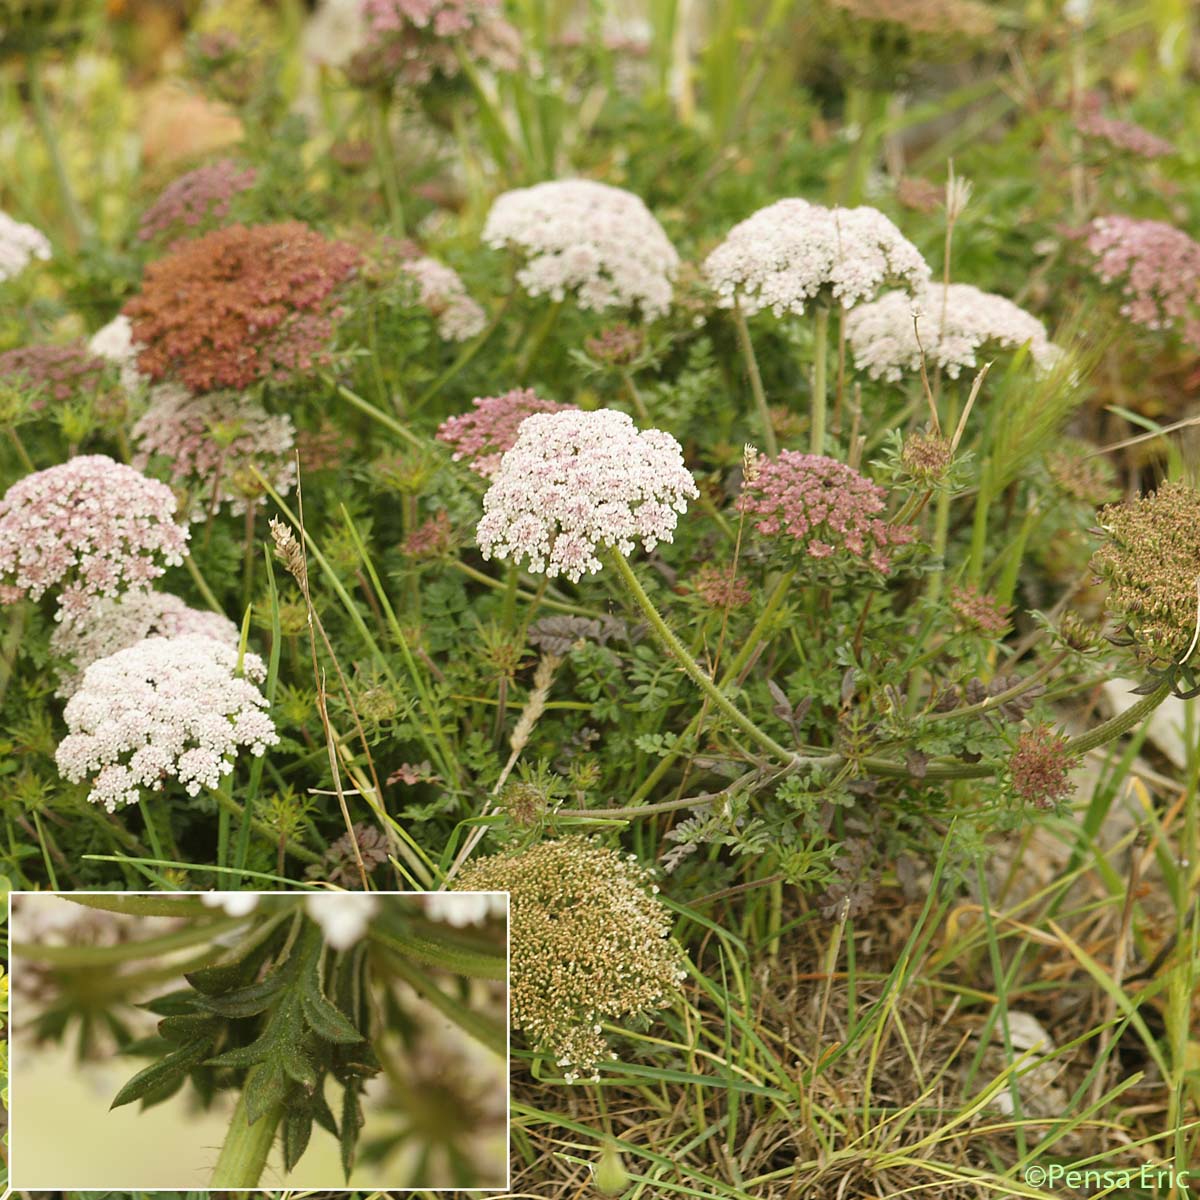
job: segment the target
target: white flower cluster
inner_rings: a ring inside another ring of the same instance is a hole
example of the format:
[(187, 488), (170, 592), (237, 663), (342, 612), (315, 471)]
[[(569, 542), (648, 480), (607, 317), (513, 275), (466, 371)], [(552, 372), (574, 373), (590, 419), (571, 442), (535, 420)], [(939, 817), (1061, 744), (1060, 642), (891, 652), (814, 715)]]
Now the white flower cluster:
[(705, 260), (704, 271), (717, 293), (720, 306), (730, 308), (737, 302), (748, 316), (769, 308), (777, 316), (802, 314), (809, 301), (827, 301), (849, 308), (873, 297), (881, 286), (895, 282), (917, 291), (927, 280), (931, 271), (919, 252), (880, 211), (870, 207), (827, 208), (796, 198), (777, 201), (734, 226), (723, 241)]
[(239, 628), (223, 614), (193, 609), (173, 594), (150, 591), (127, 593), (118, 598), (100, 598), (89, 608), (87, 619), (58, 625), (51, 636), (50, 647), (55, 655), (68, 661), (70, 666), (60, 671), (58, 695), (67, 699), (77, 690), (84, 671), (95, 662), (151, 636), (170, 637), (202, 635), (234, 648), (239, 644)]
[(126, 393), (136, 393), (147, 381), (138, 370), (137, 363), (140, 345), (134, 342), (131, 320), (123, 314), (119, 314), (94, 334), (88, 342), (88, 348), (91, 353), (115, 364), (119, 369), (121, 384)]
[(174, 638), (151, 637), (90, 665), (63, 715), (70, 732), (59, 745), (55, 759), (62, 774), (73, 783), (92, 776), (88, 799), (112, 812), (120, 805), (137, 803), (143, 787), (159, 791), (167, 778), (178, 778), (190, 795), (218, 786), (221, 776), (232, 772), (232, 756), (244, 746), (257, 756), (279, 740), (273, 722), (264, 711), (267, 701), (255, 684), (265, 678), (266, 668), (258, 655), (245, 654), (239, 676), (237, 651), (207, 636), (187, 636)]
[(51, 256), (51, 246), (45, 235), (32, 226), (22, 223), (0, 210), (0, 283), (10, 279), (21, 273), (33, 259), (48, 260)]
[(306, 913), (321, 927), (324, 942), (336, 950), (345, 950), (360, 940), (366, 933), (371, 919), (379, 908), (379, 897), (365, 893), (326, 893), (312, 893), (305, 898)]
[(504, 893), (468, 892), (428, 892), (421, 897), (425, 914), (430, 920), (448, 924), (456, 928), (482, 924), (491, 916), (506, 916), (508, 909), (508, 898)]
[(511, 247), (526, 259), (516, 278), (531, 296), (548, 295), (557, 302), (573, 291), (581, 308), (594, 311), (638, 306), (647, 320), (666, 314), (672, 299), (672, 280), (679, 263), (679, 256), (660, 225), (639, 197), (625, 190), (585, 179), (547, 182), (501, 194), (491, 207), (482, 235), (484, 242), (495, 249)]
[(598, 547), (615, 547), (623, 554), (630, 554), (639, 540), (648, 552), (661, 541), (671, 542), (678, 514), (686, 511), (686, 501), (699, 493), (684, 463), (681, 446), (669, 433), (654, 429), (639, 432), (629, 416), (616, 410), (568, 411), (530, 416), (522, 422), (515, 445), (504, 455), (483, 502), (484, 514), (477, 528), (477, 540), (485, 558), (528, 559), (528, 570), (554, 577), (562, 574), (574, 581), (599, 570)]
[(989, 346), (1012, 350), (1028, 344), (1031, 359), (1039, 373), (1051, 370), (1062, 355), (1061, 349), (1049, 340), (1043, 323), (1006, 298), (965, 284), (932, 284), (915, 299), (900, 291), (889, 292), (878, 300), (853, 309), (846, 317), (846, 334), (856, 365), (873, 379), (899, 380), (904, 372), (920, 371), (922, 348), (928, 367), (939, 366), (951, 378), (957, 378), (963, 369), (975, 370), (980, 349)]
[(458, 273), (452, 268), (429, 256), (422, 256), (402, 262), (401, 270), (412, 278), (417, 287), (419, 301), (436, 319), (439, 336), (448, 341), (466, 341), (480, 333), (486, 325), (486, 316), (483, 309), (468, 293)]

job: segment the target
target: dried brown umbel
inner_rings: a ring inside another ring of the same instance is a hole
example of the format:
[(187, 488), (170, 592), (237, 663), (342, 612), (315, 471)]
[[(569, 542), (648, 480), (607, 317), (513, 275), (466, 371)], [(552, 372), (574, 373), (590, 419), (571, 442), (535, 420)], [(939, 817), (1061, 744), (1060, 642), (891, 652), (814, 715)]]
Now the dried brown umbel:
[(728, 566), (710, 563), (699, 568), (689, 581), (691, 587), (710, 607), (718, 609), (743, 607), (751, 601), (751, 590), (745, 579)]
[(1048, 725), (1040, 725), (1021, 733), (1009, 762), (1009, 773), (1013, 793), (1027, 804), (1047, 810), (1071, 795), (1069, 773), (1077, 762), (1077, 757), (1070, 752), (1068, 739), (1057, 735)]
[(585, 340), (585, 350), (590, 357), (598, 362), (614, 366), (627, 366), (633, 363), (642, 352), (644, 345), (644, 337), (640, 331), (626, 324), (618, 323), (601, 330), (599, 334)]
[(937, 434), (926, 431), (910, 433), (905, 439), (901, 451), (901, 462), (904, 468), (915, 481), (925, 485), (936, 483), (946, 476), (953, 459), (953, 448), (950, 440)]
[(976, 39), (990, 36), (996, 30), (996, 18), (986, 5), (975, 0), (829, 0), (831, 6), (861, 21), (896, 25), (910, 33), (943, 37), (955, 36)]
[(1164, 482), (1156, 492), (1102, 508), (1098, 520), (1108, 538), (1092, 559), (1092, 567), (1109, 588), (1108, 607), (1126, 629), (1140, 659), (1153, 668), (1183, 666), (1194, 660), (1200, 626), (1200, 490), (1181, 482)]
[(668, 910), (655, 896), (651, 873), (631, 856), (582, 838), (571, 837), (481, 859), (467, 866), (455, 882), (458, 890), (486, 891), (507, 890), (510, 894), (510, 985), (512, 1026), (524, 1031), (531, 1044), (552, 1054), (571, 1082), (610, 1054), (601, 1023), (653, 1012), (669, 1001), (685, 974), (679, 949), (669, 940), (671, 921)]
[(1066, 498), (1097, 507), (1116, 499), (1115, 474), (1110, 461), (1099, 453), (1096, 447), (1079, 439), (1068, 438), (1061, 440), (1045, 457), (1045, 467), (1052, 483)]
[(336, 311), (337, 293), (357, 266), (358, 253), (345, 243), (328, 240), (298, 221), (256, 226), (234, 225), (176, 245), (170, 253), (147, 266), (141, 292), (122, 310), (131, 318), (134, 340), (141, 345), (138, 368), (155, 380), (174, 377), (197, 393), (221, 388), (244, 389), (259, 380), (288, 378), (327, 361)]
[(919, 176), (903, 176), (896, 185), (896, 199), (905, 208), (927, 214), (933, 213), (940, 207), (945, 195), (945, 188)]
[(447, 510), (442, 510), (411, 531), (401, 545), (402, 552), (409, 557), (421, 559), (433, 559), (445, 557), (453, 545), (453, 529)]

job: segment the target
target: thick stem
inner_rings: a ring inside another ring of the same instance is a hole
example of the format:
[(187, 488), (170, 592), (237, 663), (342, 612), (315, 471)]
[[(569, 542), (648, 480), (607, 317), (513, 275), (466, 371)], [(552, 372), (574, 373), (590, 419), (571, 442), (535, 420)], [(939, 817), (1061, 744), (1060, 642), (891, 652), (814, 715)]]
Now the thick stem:
[(798, 756), (784, 747), (737, 709), (703, 670), (665, 623), (622, 554), (614, 549), (610, 554), (623, 582), (649, 622), (659, 641), (695, 684), (732, 723), (780, 762), (786, 764), (795, 761)]
[(774, 459), (778, 453), (778, 447), (771, 421), (763, 386), (745, 315), (735, 297), (733, 316), (741, 353), (746, 363), (747, 371), (767, 454)]
[(650, 427), (650, 418), (643, 399), (632, 374), (628, 368), (622, 368), (621, 374), (635, 411), (643, 427)]
[(1115, 716), (1089, 732), (1069, 739), (1066, 749), (1073, 754), (1082, 755), (1101, 746), (1132, 729), (1159, 706), (1171, 692), (1172, 685), (1165, 681), (1153, 692), (1147, 695), (1126, 711)]
[(9, 439), (13, 445), (24, 468), (30, 473), (34, 473), (37, 469), (26, 449), (15, 426), (10, 425), (5, 428)]
[[(275, 1105), (251, 1124), (248, 1120), (246, 1096), (248, 1086), (243, 1086), (210, 1183), (213, 1189), (249, 1189), (257, 1186), (266, 1164), (282, 1114), (281, 1106)], [(262, 1067), (252, 1067), (251, 1075)]]
[(823, 305), (818, 305), (815, 312), (814, 337), (814, 355), (811, 409), (811, 435), (810, 446), (812, 454), (823, 455), (827, 416), (827, 366), (829, 309)]

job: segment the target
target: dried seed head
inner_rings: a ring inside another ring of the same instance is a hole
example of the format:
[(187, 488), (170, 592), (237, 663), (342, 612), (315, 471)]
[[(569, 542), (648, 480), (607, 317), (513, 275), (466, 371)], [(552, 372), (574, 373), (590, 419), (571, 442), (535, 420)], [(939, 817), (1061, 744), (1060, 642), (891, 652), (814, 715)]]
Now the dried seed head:
[(938, 482), (945, 477), (954, 458), (950, 440), (934, 433), (926, 432), (914, 432), (905, 437), (901, 453), (901, 463), (910, 476), (917, 482), (927, 485)]
[(269, 524), (277, 558), (297, 581), (303, 591), (307, 592), (307, 569), (303, 550), (290, 525), (276, 518), (270, 518)]

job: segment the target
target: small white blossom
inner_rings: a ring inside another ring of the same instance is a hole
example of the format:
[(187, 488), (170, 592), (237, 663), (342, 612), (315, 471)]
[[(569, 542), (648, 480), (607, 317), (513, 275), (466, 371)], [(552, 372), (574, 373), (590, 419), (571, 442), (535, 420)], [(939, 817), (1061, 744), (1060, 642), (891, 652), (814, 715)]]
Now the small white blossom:
[(993, 347), (1011, 350), (1027, 344), (1036, 371), (1050, 371), (1063, 354), (1049, 339), (1043, 323), (1007, 299), (964, 284), (931, 284), (921, 296), (915, 310), (908, 295), (894, 290), (876, 301), (857, 307), (846, 316), (846, 337), (858, 368), (866, 371), (872, 379), (899, 380), (905, 372), (920, 371), (922, 349), (928, 365), (940, 367), (951, 378), (957, 378), (964, 369), (975, 370), (980, 348)]
[(506, 895), (493, 893), (429, 892), (422, 897), (424, 912), (429, 919), (449, 924), (457, 928), (483, 923), (489, 916), (507, 914), (507, 899)]
[(650, 552), (660, 542), (671, 542), (678, 515), (686, 511), (686, 500), (698, 496), (698, 489), (684, 463), (681, 446), (669, 433), (654, 429), (639, 432), (628, 414), (604, 409), (593, 412), (567, 411), (529, 416), (521, 424), (515, 445), (504, 454), (483, 503), (484, 515), (477, 528), (477, 540), (485, 558), (528, 560), (528, 571), (553, 577), (563, 574), (573, 581), (602, 568), (597, 552), (600, 547), (614, 547), (627, 556), (639, 541)]
[(10, 279), (21, 273), (33, 259), (48, 260), (51, 256), (51, 246), (45, 235), (32, 226), (19, 222), (4, 212), (0, 212), (0, 283)]
[(325, 942), (336, 950), (345, 950), (360, 940), (365, 934), (379, 903), (377, 896), (364, 893), (311, 893), (304, 901), (308, 914), (321, 928)]
[(639, 197), (621, 189), (587, 180), (551, 181), (503, 193), (492, 205), (482, 234), (484, 242), (497, 250), (508, 246), (524, 255), (525, 261), (515, 277), (531, 296), (548, 295), (558, 302), (571, 292), (582, 309), (594, 311), (638, 306), (647, 320), (661, 316), (669, 309), (673, 293), (672, 280), (679, 263), (679, 256), (660, 225)]
[(435, 318), (439, 335), (445, 340), (459, 342), (468, 340), (483, 331), (486, 324), (486, 315), (483, 309), (468, 293), (458, 273), (435, 258), (424, 256), (404, 261), (401, 265), (401, 271), (412, 278), (417, 288), (419, 301)]
[(732, 308), (736, 301), (748, 316), (769, 308), (777, 317), (786, 314), (800, 315), (811, 301), (831, 302), (849, 308), (873, 297), (885, 283), (902, 283), (913, 291), (923, 285), (931, 272), (919, 252), (880, 211), (869, 207), (827, 208), (796, 198), (779, 200), (734, 226), (720, 245), (707, 258), (703, 267), (723, 307)]
[(88, 343), (90, 353), (118, 365), (122, 388), (128, 393), (139, 391), (148, 381), (138, 372), (137, 361), (141, 346), (133, 341), (131, 320), (122, 313), (94, 333)]
[(217, 788), (222, 776), (232, 773), (234, 755), (243, 747), (257, 756), (279, 741), (273, 722), (264, 711), (267, 701), (254, 683), (265, 678), (266, 667), (257, 655), (246, 653), (242, 665), (243, 675), (236, 674), (238, 651), (204, 635), (173, 638), (151, 637), (88, 666), (78, 691), (67, 703), (64, 716), (69, 732), (57, 748), (56, 761), (64, 777), (75, 783), (92, 776), (88, 799), (112, 812), (120, 805), (138, 803), (144, 789), (159, 791), (165, 779), (176, 778), (193, 797), (203, 788)]
[(257, 894), (250, 892), (218, 891), (204, 892), (201, 896), (202, 903), (208, 907), (222, 909), (228, 916), (235, 917), (246, 916), (256, 908), (259, 898)]

